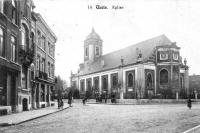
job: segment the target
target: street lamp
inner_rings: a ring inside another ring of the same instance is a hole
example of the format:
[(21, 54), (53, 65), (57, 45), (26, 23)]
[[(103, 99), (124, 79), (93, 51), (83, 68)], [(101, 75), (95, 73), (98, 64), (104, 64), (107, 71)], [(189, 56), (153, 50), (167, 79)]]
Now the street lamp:
[(32, 87), (31, 85), (31, 87), (32, 91), (31, 89), (32, 103), (32, 108), (35, 108), (36, 107), (34, 103), (35, 101), (35, 86), (36, 84), (34, 74), (34, 67), (35, 69), (34, 63), (31, 63), (30, 67), (31, 71), (31, 80), (30, 78), (31, 82)]

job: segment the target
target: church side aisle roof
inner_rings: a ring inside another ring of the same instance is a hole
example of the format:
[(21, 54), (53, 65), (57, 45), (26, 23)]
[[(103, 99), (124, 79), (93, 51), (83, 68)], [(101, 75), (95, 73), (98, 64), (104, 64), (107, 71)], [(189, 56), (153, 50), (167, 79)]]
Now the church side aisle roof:
[[(121, 56), (124, 60), (124, 65), (126, 65), (133, 64), (137, 62), (137, 48), (141, 51), (143, 60), (145, 60), (149, 58), (152, 54), (156, 46), (171, 45), (172, 42), (164, 35), (160, 35), (160, 36), (144, 41), (127, 47), (110, 53), (104, 55), (100, 57), (95, 61), (92, 63), (88, 64), (84, 64), (84, 67), (80, 69), (79, 74), (80, 75), (85, 75), (93, 73), (107, 70), (116, 68), (120, 66), (121, 64)], [(104, 65), (102, 65), (102, 64), (102, 59), (104, 63)]]

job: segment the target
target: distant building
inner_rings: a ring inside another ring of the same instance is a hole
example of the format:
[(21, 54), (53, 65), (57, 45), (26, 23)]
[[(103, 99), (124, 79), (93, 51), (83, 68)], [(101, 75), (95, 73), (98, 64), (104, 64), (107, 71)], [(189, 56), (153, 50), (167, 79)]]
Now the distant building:
[(51, 97), (53, 92), (55, 88), (54, 72), (55, 68), (55, 44), (57, 39), (56, 36), (49, 27), (45, 21), (40, 14), (36, 13), (34, 13), (34, 16), (37, 18), (35, 31), (36, 35), (36, 46), (35, 63), (34, 61), (35, 67), (35, 79), (36, 85), (34, 89), (33, 103), (33, 107), (35, 108), (39, 108), (49, 106), (51, 105), (52, 98)]
[(198, 95), (198, 98), (200, 98), (200, 75), (192, 75), (190, 76), (189, 77), (189, 87), (190, 93), (194, 99), (195, 93), (199, 94)]
[(182, 59), (179, 52), (181, 48), (177, 46), (175, 42), (172, 42), (164, 35), (159, 36), (116, 51), (103, 55), (103, 47), (102, 40), (98, 34), (92, 28), (92, 32), (89, 34), (84, 42), (84, 63), (80, 64), (80, 67), (77, 73), (71, 75), (71, 85), (79, 89), (80, 93), (85, 93), (85, 91), (89, 90), (93, 93), (104, 93), (109, 94), (113, 93), (119, 98), (123, 99), (142, 98), (149, 98), (153, 96), (160, 96), (164, 98), (174, 98), (182, 92), (188, 92), (188, 66), (182, 63)]

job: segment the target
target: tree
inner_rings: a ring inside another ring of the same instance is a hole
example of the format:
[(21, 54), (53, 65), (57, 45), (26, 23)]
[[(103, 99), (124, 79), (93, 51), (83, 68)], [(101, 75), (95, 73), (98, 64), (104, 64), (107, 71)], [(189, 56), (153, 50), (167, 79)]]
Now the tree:
[(78, 89), (74, 89), (73, 95), (74, 99), (79, 99), (80, 97), (79, 90)]
[(56, 81), (57, 81), (55, 85), (55, 91), (57, 98), (63, 98), (64, 97), (64, 93), (66, 88), (66, 81), (62, 79), (61, 78), (59, 75), (56, 77)]

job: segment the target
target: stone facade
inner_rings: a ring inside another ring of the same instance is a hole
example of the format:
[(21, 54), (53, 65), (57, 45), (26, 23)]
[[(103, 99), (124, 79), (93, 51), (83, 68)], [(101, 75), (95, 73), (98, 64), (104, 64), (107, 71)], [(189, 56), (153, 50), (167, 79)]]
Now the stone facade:
[[(96, 51), (100, 53), (98, 57), (94, 54), (96, 52), (93, 47), (100, 44), (100, 49), (102, 50), (102, 41), (99, 35), (93, 30), (87, 37), (85, 42), (90, 39), (89, 44), (83, 46), (85, 50), (88, 45), (92, 45), (85, 51), (84, 58), (84, 63), (80, 64), (80, 68), (77, 74), (71, 74), (71, 85), (78, 89), (83, 95), (88, 89), (88, 84), (87, 86), (88, 79), (93, 80), (90, 86), (92, 93), (96, 93), (105, 94), (109, 95), (114, 94), (121, 99), (148, 98), (175, 98), (177, 93), (180, 95), (181, 91), (182, 92), (188, 93), (188, 66), (182, 63), (182, 59), (179, 53), (180, 49), (175, 42), (172, 42), (164, 35), (159, 36), (128, 47), (102, 56), (102, 52)], [(90, 55), (86, 59), (85, 55)]]
[[(17, 109), (18, 103), (17, 101), (18, 97), (17, 92), (18, 94), (18, 86), (20, 85), (19, 80), (20, 82), (20, 74), (21, 68), (18, 56), (19, 38), (19, 31), (20, 23), (19, 16), (20, 14), (16, 11), (19, 10), (19, 2), (12, 3), (11, 1), (1, 1), (0, 4), (0, 106), (4, 106), (4, 107), (8, 106), (11, 107), (11, 111), (9, 111), (9, 112), (18, 110)], [(1, 109), (0, 111), (0, 116), (1, 114)]]
[(35, 16), (37, 20), (36, 23), (35, 34), (36, 32), (36, 42), (35, 40), (36, 48), (36, 52), (34, 65), (35, 67), (35, 82), (33, 99), (33, 103), (32, 103), (34, 108), (39, 108), (49, 106), (51, 105), (52, 99), (51, 97), (53, 92), (55, 89), (54, 71), (55, 69), (55, 44), (57, 39), (55, 35), (48, 26), (40, 14), (36, 13), (34, 13), (34, 17)]
[[(29, 110), (35, 107), (34, 105), (35, 99), (35, 92), (34, 88), (36, 85), (35, 81), (36, 71), (35, 67), (36, 61), (37, 48), (36, 41), (36, 33), (37, 29), (47, 27), (46, 34), (50, 35), (46, 37), (50, 39), (51, 44), (55, 47), (56, 38), (54, 34), (48, 34), (52, 32), (49, 28), (44, 21), (41, 21), (33, 10), (35, 6), (32, 0), (1, 0), (0, 3), (0, 64), (0, 103), (1, 109), (11, 108), (10, 112), (18, 112), (22, 111)], [(54, 69), (52, 70), (53, 76), (51, 76), (51, 84), (54, 84), (54, 71), (55, 67), (54, 64), (55, 62), (54, 57), (50, 57), (47, 53), (45, 57), (47, 61), (45, 65), (47, 67), (48, 61), (50, 62)], [(44, 25), (39, 26), (38, 22)], [(51, 49), (54, 53), (55, 48)], [(46, 71), (48, 68), (45, 68)], [(0, 115), (1, 111), (0, 109)]]

